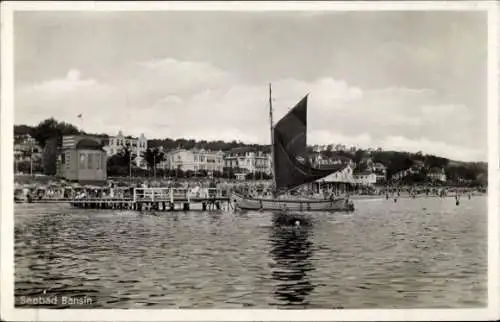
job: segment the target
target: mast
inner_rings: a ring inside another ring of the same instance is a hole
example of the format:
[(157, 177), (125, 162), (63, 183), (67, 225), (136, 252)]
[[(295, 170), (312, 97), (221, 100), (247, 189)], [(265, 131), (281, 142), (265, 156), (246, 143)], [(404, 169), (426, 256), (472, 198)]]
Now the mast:
[(270, 125), (270, 129), (271, 141), (270, 139), (271, 155), (270, 166), (271, 166), (274, 188), (276, 191), (276, 182), (274, 164), (274, 140), (273, 121), (273, 117), (272, 98), (272, 94), (271, 83), (269, 83), (269, 109)]

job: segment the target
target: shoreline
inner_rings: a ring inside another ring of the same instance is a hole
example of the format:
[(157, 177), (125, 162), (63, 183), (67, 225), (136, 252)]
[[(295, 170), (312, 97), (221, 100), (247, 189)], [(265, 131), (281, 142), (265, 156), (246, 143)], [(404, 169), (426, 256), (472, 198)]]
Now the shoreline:
[[(437, 198), (443, 199), (450, 198), (455, 198), (455, 196), (453, 195), (441, 197), (442, 196), (432, 195), (418, 195), (413, 198), (412, 196), (408, 195), (402, 195), (395, 198), (400, 199), (419, 199), (426, 198), (424, 199)], [(386, 199), (385, 195), (352, 195), (348, 197), (353, 200), (368, 200), (381, 199), (385, 200)], [(477, 193), (475, 194), (471, 194), (471, 197), (479, 197), (486, 196), (489, 194), (485, 193)], [(388, 200), (392, 200), (396, 197), (393, 196), (389, 196)], [(465, 195), (461, 195), (461, 198), (467, 198), (467, 196)]]

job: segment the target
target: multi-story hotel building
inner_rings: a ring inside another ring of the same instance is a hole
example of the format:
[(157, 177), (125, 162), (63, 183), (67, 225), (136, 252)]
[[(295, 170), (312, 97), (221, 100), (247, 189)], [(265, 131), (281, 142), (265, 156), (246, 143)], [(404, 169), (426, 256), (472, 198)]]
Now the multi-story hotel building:
[(35, 139), (28, 134), (23, 135), (14, 135), (14, 158), (15, 162), (32, 161), (38, 161), (41, 159), (42, 149), (37, 143)]
[(224, 153), (221, 151), (212, 151), (201, 149), (185, 150), (187, 149), (177, 149), (166, 153), (166, 159), (163, 163), (159, 164), (159, 167), (174, 170), (191, 171), (196, 172), (202, 170), (206, 171), (210, 175), (215, 171), (222, 172), (224, 167)]
[(224, 161), (225, 167), (233, 169), (243, 173), (250, 173), (261, 172), (265, 173), (269, 175), (272, 173), (271, 164), (271, 159), (270, 154), (261, 152), (246, 152), (242, 153), (229, 153), (225, 156)]
[(141, 156), (147, 149), (147, 140), (143, 133), (137, 138), (132, 137), (123, 135), (122, 131), (119, 131), (118, 135), (113, 137), (106, 138), (104, 149), (109, 156), (114, 155), (120, 152), (124, 147), (129, 146), (132, 150), (135, 155), (136, 155), (135, 162), (138, 167), (145, 168), (146, 166), (145, 160)]

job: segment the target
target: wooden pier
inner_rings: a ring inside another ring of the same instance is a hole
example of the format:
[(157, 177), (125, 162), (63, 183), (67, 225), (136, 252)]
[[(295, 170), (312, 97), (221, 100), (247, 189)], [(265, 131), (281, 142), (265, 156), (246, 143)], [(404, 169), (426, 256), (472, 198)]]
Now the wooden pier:
[(196, 191), (180, 188), (134, 188), (133, 194), (132, 198), (77, 198), (69, 201), (71, 207), (89, 209), (122, 209), (142, 211), (146, 210), (163, 211), (170, 211), (179, 210), (188, 211), (192, 209), (191, 205), (196, 204), (201, 205), (201, 210), (221, 210), (224, 202), (229, 205), (230, 197), (226, 191), (214, 188), (203, 188)]

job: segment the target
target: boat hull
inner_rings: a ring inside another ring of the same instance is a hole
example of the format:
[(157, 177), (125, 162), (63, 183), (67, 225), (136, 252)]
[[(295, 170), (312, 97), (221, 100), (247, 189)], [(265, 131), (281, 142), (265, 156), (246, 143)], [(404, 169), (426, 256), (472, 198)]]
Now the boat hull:
[(231, 199), (237, 209), (246, 210), (258, 210), (281, 211), (353, 211), (354, 207), (353, 202), (346, 198), (338, 198), (331, 200), (289, 199), (272, 199), (247, 197), (237, 193), (233, 193)]

